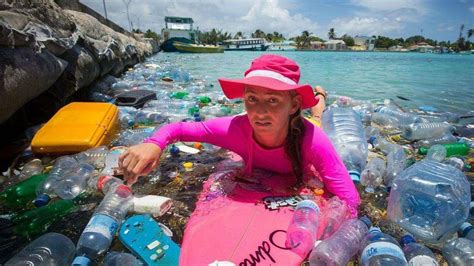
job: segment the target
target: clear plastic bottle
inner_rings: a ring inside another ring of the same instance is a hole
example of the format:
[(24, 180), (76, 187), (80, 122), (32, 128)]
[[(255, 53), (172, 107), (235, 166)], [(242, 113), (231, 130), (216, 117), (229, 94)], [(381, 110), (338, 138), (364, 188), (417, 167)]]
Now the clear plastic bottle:
[(51, 196), (55, 194), (54, 189), (61, 181), (65, 176), (76, 169), (78, 165), (77, 161), (73, 158), (69, 156), (63, 156), (58, 158), (48, 176), (44, 181), (39, 184), (36, 190), (37, 197), (34, 201), (35, 206), (40, 207), (45, 205), (51, 200)]
[(408, 168), (397, 176), (393, 182), (388, 200), (388, 217), (418, 239), (431, 244), (438, 244), (442, 239), (442, 237), (457, 231), (459, 227), (467, 218), (468, 210), (470, 202), (470, 186), (464, 174), (458, 168), (432, 160), (421, 160)]
[(384, 177), (386, 173), (386, 164), (384, 160), (380, 158), (376, 157), (369, 161), (365, 168), (362, 172), (361, 177), (361, 184), (366, 187), (365, 191), (369, 193), (374, 193), (375, 189), (383, 183)]
[(433, 145), (440, 144), (444, 144), (453, 143), (457, 142), (457, 138), (454, 136), (449, 132), (447, 132), (447, 133), (435, 138), (426, 139), (417, 141), (415, 146), (422, 147), (429, 147)]
[(125, 253), (113, 251), (108, 253), (105, 258), (104, 265), (107, 266), (140, 266), (144, 265), (141, 261), (131, 254), (129, 253)]
[(304, 258), (311, 250), (314, 244), (317, 239), (317, 234), (319, 223), (319, 216), (320, 210), (318, 206), (314, 201), (310, 200), (303, 200), (297, 204), (292, 220), (287, 230), (286, 246), (299, 255)]
[(474, 241), (474, 226), (471, 224), (467, 222), (464, 222), (461, 226), (460, 228), (461, 236), (472, 241)]
[(429, 149), (425, 158), (427, 159), (434, 160), (440, 162), (444, 160), (446, 158), (447, 152), (446, 148), (443, 146), (438, 144), (433, 146)]
[(338, 198), (339, 197), (335, 196), (328, 200), (323, 209), (321, 216), (318, 235), (318, 239), (325, 239), (329, 237), (337, 231), (342, 223), (347, 219), (350, 213), (349, 209), (346, 203)]
[(6, 266), (20, 265), (70, 265), (74, 257), (75, 251), (74, 243), (67, 237), (58, 233), (46, 233), (33, 241), (17, 254), (5, 263)]
[(389, 235), (384, 233), (377, 227), (371, 227), (367, 236), (362, 245), (362, 251), (361, 255), (360, 262), (362, 266), (371, 265), (385, 265), (389, 266), (398, 265), (408, 265), (403, 252), (397, 241)]
[(411, 124), (403, 128), (402, 133), (403, 137), (409, 140), (416, 140), (431, 139), (440, 137), (449, 133), (453, 133), (453, 126), (448, 123), (442, 122), (434, 122), (432, 123), (425, 123)]
[(425, 246), (416, 242), (413, 237), (409, 235), (404, 235), (401, 239), (402, 248), (409, 266), (438, 266), (435, 256), (431, 250)]
[(370, 220), (363, 216), (361, 219), (352, 219), (344, 221), (338, 230), (330, 237), (318, 243), (312, 250), (309, 260), (311, 266), (317, 266), (321, 265), (332, 266), (346, 265), (349, 261), (358, 251), (362, 242), (368, 233), (368, 229), (371, 225)]
[(405, 169), (407, 160), (406, 155), (402, 146), (395, 144), (389, 142), (380, 136), (373, 136), (369, 141), (378, 149), (382, 151), (386, 155), (387, 163), (386, 170), (386, 174), (384, 180), (385, 186), (390, 187), (394, 178)]
[(395, 117), (384, 113), (376, 112), (377, 113), (373, 113), (371, 117), (371, 122), (376, 124), (382, 127), (388, 129), (392, 129), (397, 128), (401, 125), (400, 124), (399, 120)]
[(130, 188), (124, 185), (120, 185), (106, 195), (98, 207), (81, 235), (77, 245), (76, 252), (77, 257), (74, 260), (73, 265), (88, 265), (99, 256), (103, 254), (109, 248), (113, 238), (132, 203), (132, 198), (133, 196)]
[(54, 187), (54, 191), (56, 195), (63, 199), (73, 199), (76, 197), (86, 189), (87, 180), (93, 175), (95, 169), (94, 166), (87, 164), (80, 164), (77, 169), (73, 172), (67, 175)]
[(160, 112), (143, 110), (141, 110), (136, 113), (135, 117), (135, 121), (137, 124), (144, 125), (153, 125), (162, 124), (168, 122), (168, 118)]
[(135, 119), (134, 116), (129, 113), (124, 112), (120, 112), (119, 114), (119, 118), (120, 124), (122, 128), (126, 128), (133, 127), (135, 123)]
[(337, 151), (341, 157), (353, 180), (357, 183), (360, 179), (360, 174), (366, 164), (368, 153), (368, 147), (363, 126), (360, 118), (355, 111), (350, 108), (341, 108), (335, 107), (327, 109), (323, 114), (322, 125), (324, 130), (331, 140)]
[(34, 175), (41, 174), (44, 169), (44, 167), (40, 159), (34, 159), (24, 165), (19, 175), (18, 176), (18, 180), (21, 181), (25, 180), (30, 177)]
[(108, 148), (105, 146), (101, 146), (93, 148), (92, 148), (82, 152), (75, 154), (74, 157), (78, 162), (79, 163), (85, 163), (90, 164), (96, 167), (97, 168), (103, 168), (105, 165), (105, 159), (107, 155), (109, 152)]
[(443, 257), (448, 261), (449, 265), (464, 266), (470, 266), (474, 265), (474, 241), (464, 238), (457, 238), (452, 240), (448, 241), (442, 250)]
[(376, 109), (375, 112), (377, 112), (391, 116), (397, 118), (401, 126), (402, 125), (408, 125), (414, 123), (419, 123), (423, 122), (423, 119), (417, 115), (409, 113), (407, 113), (385, 106), (383, 106)]

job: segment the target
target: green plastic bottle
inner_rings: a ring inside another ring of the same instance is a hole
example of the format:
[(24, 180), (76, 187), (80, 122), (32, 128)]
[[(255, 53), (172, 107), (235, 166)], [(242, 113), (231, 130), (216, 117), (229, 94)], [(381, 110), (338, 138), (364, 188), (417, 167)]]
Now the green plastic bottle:
[(210, 103), (212, 101), (210, 97), (206, 96), (199, 96), (198, 99), (198, 101), (202, 104), (206, 105)]
[(78, 206), (75, 204), (75, 200), (58, 200), (47, 205), (31, 210), (25, 212), (14, 217), (12, 221), (14, 225), (14, 232), (18, 235), (29, 237), (36, 235), (45, 233), (52, 224), (60, 220), (65, 216), (78, 210)]
[(178, 99), (182, 99), (188, 96), (189, 93), (185, 91), (179, 91), (172, 93), (170, 96), (170, 98)]
[[(446, 156), (448, 157), (457, 155), (462, 156), (469, 154), (469, 152), (470, 148), (468, 144), (464, 143), (452, 143), (448, 144), (440, 144), (445, 147), (447, 152)], [(419, 154), (426, 155), (429, 149), (430, 148), (424, 147), (420, 147), (418, 151)]]
[(10, 210), (15, 210), (15, 211), (28, 209), (34, 207), (32, 201), (36, 196), (36, 190), (37, 186), (47, 178), (49, 174), (38, 174), (40, 175), (35, 175), (19, 183), (8, 188), (0, 193), (0, 203), (6, 207)]

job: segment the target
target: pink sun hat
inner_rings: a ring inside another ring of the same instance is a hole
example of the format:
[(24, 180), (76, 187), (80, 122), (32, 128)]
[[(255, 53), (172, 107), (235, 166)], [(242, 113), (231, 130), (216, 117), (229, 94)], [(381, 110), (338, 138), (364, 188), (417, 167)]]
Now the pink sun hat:
[(245, 85), (267, 88), (272, 90), (283, 91), (296, 90), (296, 92), (302, 96), (301, 109), (309, 108), (317, 104), (319, 99), (315, 97), (311, 86), (307, 84), (299, 85), (298, 83), (300, 79), (300, 70), (298, 65), (294, 61), (282, 56), (277, 55), (267, 54), (268, 55), (263, 55), (253, 60), (250, 67), (244, 74), (244, 78), (238, 79), (226, 79), (222, 78), (218, 79), (222, 89), (228, 99), (242, 98), (244, 94)]

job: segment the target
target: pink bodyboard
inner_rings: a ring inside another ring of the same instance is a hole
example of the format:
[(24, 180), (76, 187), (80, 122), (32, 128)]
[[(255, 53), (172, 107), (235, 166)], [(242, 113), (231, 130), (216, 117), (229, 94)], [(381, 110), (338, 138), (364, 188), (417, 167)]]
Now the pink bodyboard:
[(298, 196), (292, 196), (286, 189), (294, 182), (291, 178), (268, 174), (263, 174), (257, 179), (252, 180), (235, 178), (235, 170), (225, 170), (221, 169), (212, 174), (205, 183), (195, 209), (186, 226), (180, 256), (179, 265), (209, 265), (216, 261), (221, 262), (231, 262), (237, 265), (300, 265), (304, 258), (285, 247), (286, 231), (294, 213), (293, 208), (302, 198)]

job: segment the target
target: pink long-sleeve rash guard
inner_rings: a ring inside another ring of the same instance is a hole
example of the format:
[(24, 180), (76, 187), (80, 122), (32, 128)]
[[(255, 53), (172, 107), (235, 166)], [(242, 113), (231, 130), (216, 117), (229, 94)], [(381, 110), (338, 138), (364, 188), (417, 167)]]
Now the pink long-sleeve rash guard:
[[(264, 169), (283, 174), (293, 173), (291, 162), (285, 152), (284, 147), (269, 149), (262, 148), (253, 138), (253, 130), (246, 114), (231, 117), (225, 117), (199, 122), (182, 122), (165, 125), (144, 142), (157, 144), (163, 150), (169, 144), (179, 141), (196, 141), (209, 143), (233, 151), (242, 157), (247, 167)], [(357, 212), (357, 207), (360, 203), (359, 195), (342, 161), (338, 155), (329, 139), (321, 129), (304, 119), (305, 131), (302, 144), (302, 154), (303, 168), (306, 174), (312, 164), (318, 172), (325, 186), (326, 190), (347, 202), (354, 216)]]

